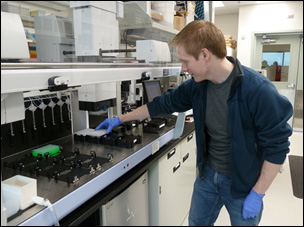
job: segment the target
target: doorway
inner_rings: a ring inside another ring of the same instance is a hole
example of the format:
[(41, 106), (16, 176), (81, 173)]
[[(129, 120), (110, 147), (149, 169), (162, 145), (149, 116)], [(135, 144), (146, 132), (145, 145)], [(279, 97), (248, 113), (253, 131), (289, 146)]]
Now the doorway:
[(303, 55), (302, 33), (280, 33), (282, 34), (274, 33), (255, 33), (256, 45), (256, 51), (253, 66), (256, 70), (262, 70), (264, 75), (274, 84), (280, 93), (288, 98), (292, 104), (295, 112), (288, 122), (296, 131), (303, 131), (303, 63), (302, 65)]

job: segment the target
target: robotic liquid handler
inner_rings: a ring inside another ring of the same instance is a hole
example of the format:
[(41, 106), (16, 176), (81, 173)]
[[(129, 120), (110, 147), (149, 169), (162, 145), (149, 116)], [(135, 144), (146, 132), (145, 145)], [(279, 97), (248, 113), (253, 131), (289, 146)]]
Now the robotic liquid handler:
[[(48, 80), (55, 74), (65, 79), (68, 91), (75, 94), (70, 101), (71, 115), (71, 122), (72, 132), (88, 128), (88, 111), (83, 110), (79, 110), (78, 88), (85, 85), (104, 84), (104, 83), (122, 81), (133, 79), (134, 80), (140, 79), (143, 72), (150, 72), (152, 77), (158, 77), (163, 75), (163, 71), (170, 69), (178, 71), (180, 66), (164, 67), (155, 67), (144, 64), (133, 64), (127, 65), (109, 64), (107, 65), (93, 64), (89, 71), (85, 63), (80, 63), (68, 65), (64, 64), (66, 68), (62, 68), (61, 64), (49, 64), (53, 69), (44, 69), (42, 64), (35, 64), (33, 67), (31, 63), (27, 64), (28, 68), (24, 69), (18, 64), (6, 64), (2, 63), (1, 78), (1, 94), (2, 116), (5, 116), (3, 124), (7, 124), (24, 120), (24, 92), (31, 91), (36, 93), (38, 89), (46, 93), (49, 87)], [(176, 128), (161, 136), (134, 153), (123, 159), (119, 160), (103, 172), (91, 180), (84, 183), (75, 190), (67, 194), (61, 198), (57, 198), (52, 201), (49, 197), (59, 221), (94, 195), (124, 174), (131, 168), (139, 163), (150, 155), (158, 151), (159, 148), (178, 135)], [(26, 218), (18, 217), (8, 222), (9, 225), (34, 225), (39, 222), (42, 225), (50, 225), (54, 224), (54, 219), (49, 209), (39, 208), (40, 212)], [(40, 184), (38, 180), (37, 185), (37, 195), (44, 198), (48, 197), (40, 194)], [(122, 168), (129, 163), (131, 163), (127, 169)], [(15, 81), (22, 81), (22, 83), (15, 83)], [(94, 187), (99, 184), (99, 188)], [(5, 218), (4, 214), (1, 218)], [(9, 113), (16, 113), (14, 115)], [(61, 93), (66, 91), (60, 91)]]

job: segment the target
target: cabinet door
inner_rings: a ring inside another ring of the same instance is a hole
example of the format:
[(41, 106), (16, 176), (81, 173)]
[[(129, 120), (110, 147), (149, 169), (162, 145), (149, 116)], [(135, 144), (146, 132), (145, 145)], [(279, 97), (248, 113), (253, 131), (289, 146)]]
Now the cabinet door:
[(182, 189), (178, 186), (180, 185), (181, 171), (181, 163), (179, 160), (160, 180), (159, 187), (159, 226), (165, 226), (172, 225), (176, 226), (180, 225), (182, 221), (184, 216), (184, 212), (181, 208), (182, 204), (181, 203)]
[(101, 207), (101, 225), (104, 226), (140, 226), (145, 226), (149, 225), (148, 199), (148, 174), (146, 171), (144, 174), (125, 190), (106, 204)]
[(193, 189), (193, 185), (196, 178), (196, 147), (194, 147), (186, 153), (181, 160), (181, 169), (180, 174), (179, 185), (181, 192), (180, 200), (181, 204), (181, 208), (183, 211), (184, 217), (184, 219), (189, 211), (192, 195)]
[(188, 152), (193, 150), (194, 147), (196, 147), (196, 143), (195, 132), (194, 132), (190, 134), (184, 139), (183, 140), (180, 144), (180, 151), (181, 149), (180, 154), (181, 154), (180, 158), (183, 158)]
[(172, 167), (174, 165), (179, 161), (180, 157), (180, 146), (178, 145), (168, 151), (166, 154), (159, 159), (159, 167), (158, 165), (159, 171), (159, 176), (161, 177), (165, 175)]

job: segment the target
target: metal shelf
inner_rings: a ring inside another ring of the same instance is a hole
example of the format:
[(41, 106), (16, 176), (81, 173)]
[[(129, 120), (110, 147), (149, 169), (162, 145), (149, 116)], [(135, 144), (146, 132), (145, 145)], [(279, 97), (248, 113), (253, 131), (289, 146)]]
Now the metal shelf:
[(139, 39), (154, 39), (167, 42), (171, 39), (177, 34), (179, 33), (179, 30), (174, 29), (172, 25), (168, 23), (164, 22), (164, 24), (159, 23), (153, 20), (150, 15), (150, 12), (146, 12), (135, 2), (124, 2), (124, 18), (119, 19), (119, 26), (121, 31), (129, 30), (128, 37), (129, 41), (129, 37), (134, 40)]

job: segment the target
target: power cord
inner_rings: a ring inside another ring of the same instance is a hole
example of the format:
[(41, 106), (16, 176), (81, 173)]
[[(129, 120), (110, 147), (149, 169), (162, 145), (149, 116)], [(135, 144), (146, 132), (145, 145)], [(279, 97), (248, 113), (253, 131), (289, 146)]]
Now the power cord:
[(53, 207), (52, 203), (47, 199), (37, 196), (34, 196), (36, 197), (32, 197), (34, 198), (32, 199), (35, 204), (43, 206), (48, 207), (51, 212), (53, 215), (55, 223), (55, 226), (60, 226), (58, 219)]

